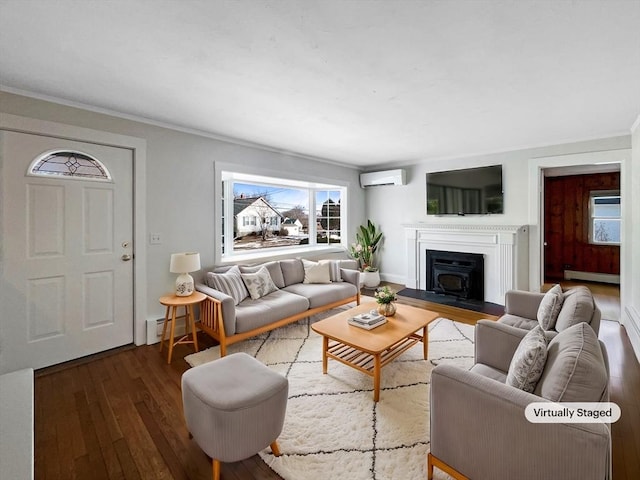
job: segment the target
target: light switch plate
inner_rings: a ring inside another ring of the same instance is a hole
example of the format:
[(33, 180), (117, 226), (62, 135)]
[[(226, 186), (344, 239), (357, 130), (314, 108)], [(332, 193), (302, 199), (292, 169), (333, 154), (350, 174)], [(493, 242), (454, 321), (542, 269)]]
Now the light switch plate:
[(158, 245), (162, 243), (161, 238), (161, 234), (157, 233), (150, 233), (149, 238), (149, 243), (152, 245)]

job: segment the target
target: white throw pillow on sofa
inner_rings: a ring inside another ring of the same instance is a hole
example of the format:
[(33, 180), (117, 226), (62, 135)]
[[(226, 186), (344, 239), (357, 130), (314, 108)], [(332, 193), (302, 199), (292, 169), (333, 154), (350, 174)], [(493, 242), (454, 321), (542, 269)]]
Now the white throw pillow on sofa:
[(331, 283), (330, 273), (330, 269), (329, 264), (325, 263), (320, 263), (302, 259), (304, 270), (304, 279), (303, 283), (308, 284), (318, 284)]
[(321, 264), (326, 264), (329, 266), (330, 278), (331, 282), (343, 282), (341, 274), (341, 265), (340, 260), (325, 259), (318, 262)]

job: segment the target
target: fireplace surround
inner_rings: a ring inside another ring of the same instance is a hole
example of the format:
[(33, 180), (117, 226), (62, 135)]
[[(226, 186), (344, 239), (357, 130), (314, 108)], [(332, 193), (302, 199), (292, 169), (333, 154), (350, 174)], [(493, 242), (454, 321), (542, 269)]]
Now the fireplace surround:
[(496, 225), (469, 225), (419, 223), (404, 225), (407, 256), (407, 275), (405, 283), (408, 288), (427, 290), (427, 250), (450, 251), (482, 255), (484, 259), (484, 298), (478, 300), (504, 305), (505, 292), (511, 289), (528, 290), (528, 266), (529, 262), (528, 239), (528, 226)]

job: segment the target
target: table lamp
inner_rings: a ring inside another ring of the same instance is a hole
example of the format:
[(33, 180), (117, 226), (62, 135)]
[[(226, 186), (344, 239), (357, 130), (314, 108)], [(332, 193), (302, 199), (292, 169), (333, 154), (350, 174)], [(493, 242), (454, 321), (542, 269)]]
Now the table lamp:
[(175, 292), (176, 296), (190, 296), (194, 291), (194, 281), (192, 277), (189, 273), (200, 270), (200, 255), (196, 252), (184, 252), (184, 253), (171, 254), (170, 269), (170, 273), (180, 273), (176, 280), (175, 284), (176, 288)]

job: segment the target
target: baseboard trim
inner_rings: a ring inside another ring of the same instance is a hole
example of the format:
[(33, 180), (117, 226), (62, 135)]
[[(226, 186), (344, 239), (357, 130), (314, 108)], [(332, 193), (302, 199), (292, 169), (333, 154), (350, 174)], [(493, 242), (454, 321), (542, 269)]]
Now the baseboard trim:
[(403, 275), (386, 274), (381, 272), (380, 275), (381, 280), (386, 282), (399, 284), (402, 285), (406, 285), (406, 277)]
[(640, 363), (640, 313), (632, 306), (626, 306), (623, 310), (622, 323), (625, 328), (636, 357)]
[(577, 280), (590, 281), (602, 283), (620, 284), (620, 275), (589, 272), (574, 271), (570, 270), (564, 270), (564, 276), (565, 280)]

